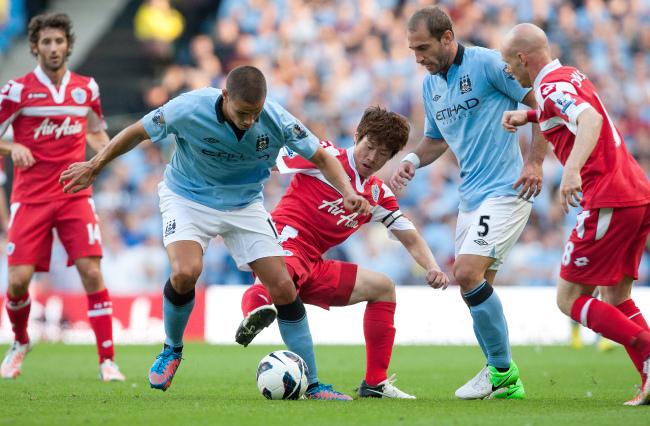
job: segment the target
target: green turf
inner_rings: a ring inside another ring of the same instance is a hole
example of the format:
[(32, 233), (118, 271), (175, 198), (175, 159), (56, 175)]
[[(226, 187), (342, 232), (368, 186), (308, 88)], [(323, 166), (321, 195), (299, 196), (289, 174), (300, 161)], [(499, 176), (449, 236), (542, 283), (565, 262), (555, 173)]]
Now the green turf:
[[(0, 424), (96, 424), (184, 425), (189, 424), (265, 425), (335, 425), (344, 424), (401, 425), (474, 424), (518, 425), (650, 425), (650, 407), (626, 407), (621, 404), (635, 394), (634, 384), (641, 382), (622, 347), (599, 354), (592, 346), (577, 350), (566, 347), (517, 347), (512, 350), (526, 390), (526, 399), (522, 401), (459, 401), (454, 396), (454, 391), (481, 370), (483, 358), (479, 348), (473, 347), (401, 346), (394, 348), (389, 374), (397, 373), (396, 387), (417, 396), (417, 400), (389, 400), (369, 399), (346, 402), (301, 400), (297, 401), (267, 401), (259, 394), (254, 380), (257, 364), (263, 356), (279, 347), (257, 346), (213, 346), (202, 344), (187, 344), (177, 377), (167, 392), (149, 389), (147, 372), (160, 348), (156, 346), (119, 346), (116, 360), (127, 377), (127, 383), (103, 383), (98, 381), (95, 347), (40, 343), (26, 358), (22, 374), (15, 380), (0, 381)], [(316, 348), (319, 366), (319, 377), (325, 384), (335, 384), (335, 389), (352, 395), (362, 378), (365, 365), (365, 352), (362, 346), (320, 346)]]

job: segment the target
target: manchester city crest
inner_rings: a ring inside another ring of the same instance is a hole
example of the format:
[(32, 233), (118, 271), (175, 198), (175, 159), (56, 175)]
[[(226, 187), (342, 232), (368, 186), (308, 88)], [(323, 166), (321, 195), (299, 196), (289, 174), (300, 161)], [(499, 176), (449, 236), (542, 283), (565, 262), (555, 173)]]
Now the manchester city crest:
[(71, 91), (71, 95), (73, 99), (77, 104), (81, 104), (85, 103), (87, 99), (87, 95), (86, 91), (81, 88), (77, 87)]
[(162, 128), (165, 123), (165, 121), (163, 113), (163, 109), (162, 107), (157, 109), (152, 118), (152, 120), (157, 126)]
[(466, 75), (460, 78), (460, 88), (461, 94), (464, 94), (472, 91), (472, 83), (469, 77), (469, 75)]

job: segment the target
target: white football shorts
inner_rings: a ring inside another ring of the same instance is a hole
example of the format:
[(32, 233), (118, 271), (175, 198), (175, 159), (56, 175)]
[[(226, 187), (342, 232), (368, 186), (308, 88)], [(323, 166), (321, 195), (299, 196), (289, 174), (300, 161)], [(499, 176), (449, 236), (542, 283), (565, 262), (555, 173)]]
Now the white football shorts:
[(163, 242), (165, 246), (176, 241), (194, 241), (200, 244), (204, 254), (211, 239), (219, 235), (223, 238), (225, 244), (240, 270), (245, 271), (251, 271), (248, 263), (264, 257), (285, 256), (282, 247), (270, 214), (266, 211), (261, 202), (257, 202), (239, 210), (217, 210), (187, 199), (176, 194), (169, 189), (165, 183), (161, 182), (158, 187), (160, 200), (160, 206), (163, 222)]
[(469, 254), (495, 258), (494, 262), (489, 270), (498, 270), (500, 265), (505, 261), (524, 228), (529, 217), (532, 207), (532, 203), (516, 196), (503, 196), (485, 200), (476, 210), (469, 212), (459, 212), (456, 230), (455, 249), (456, 258), (459, 254)]

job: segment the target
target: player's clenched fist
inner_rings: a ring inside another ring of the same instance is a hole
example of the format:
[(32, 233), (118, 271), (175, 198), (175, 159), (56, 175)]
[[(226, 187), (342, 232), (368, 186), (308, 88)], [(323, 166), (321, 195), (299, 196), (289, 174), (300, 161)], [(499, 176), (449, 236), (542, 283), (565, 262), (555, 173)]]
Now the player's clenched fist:
[(502, 127), (507, 131), (513, 133), (517, 131), (517, 127), (522, 126), (528, 123), (527, 112), (522, 110), (518, 110), (514, 111), (504, 111), (502, 119)]
[(407, 181), (411, 180), (415, 174), (416, 167), (409, 161), (402, 161), (394, 172), (389, 182), (389, 185), (392, 190), (397, 191), (403, 187), (407, 186)]
[(84, 162), (82, 163), (74, 163), (67, 168), (61, 175), (59, 181), (60, 185), (65, 185), (63, 189), (63, 193), (69, 193), (74, 194), (89, 187), (96, 179), (97, 173), (89, 162)]
[(363, 197), (355, 193), (351, 193), (344, 196), (344, 204), (347, 209), (360, 214), (364, 216), (369, 215), (371, 206), (368, 201)]
[(449, 283), (449, 279), (447, 275), (438, 268), (433, 268), (428, 270), (426, 276), (427, 281), (430, 287), (437, 289), (441, 288), (444, 290), (448, 287)]

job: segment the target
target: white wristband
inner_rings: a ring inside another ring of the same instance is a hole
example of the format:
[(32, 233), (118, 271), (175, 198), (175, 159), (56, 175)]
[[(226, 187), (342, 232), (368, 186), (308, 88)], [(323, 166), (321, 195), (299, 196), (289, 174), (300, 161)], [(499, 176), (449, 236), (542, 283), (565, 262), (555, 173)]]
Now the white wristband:
[(416, 169), (419, 168), (420, 164), (420, 160), (418, 156), (413, 152), (412, 152), (408, 154), (402, 159), (402, 162), (407, 161), (412, 163)]

